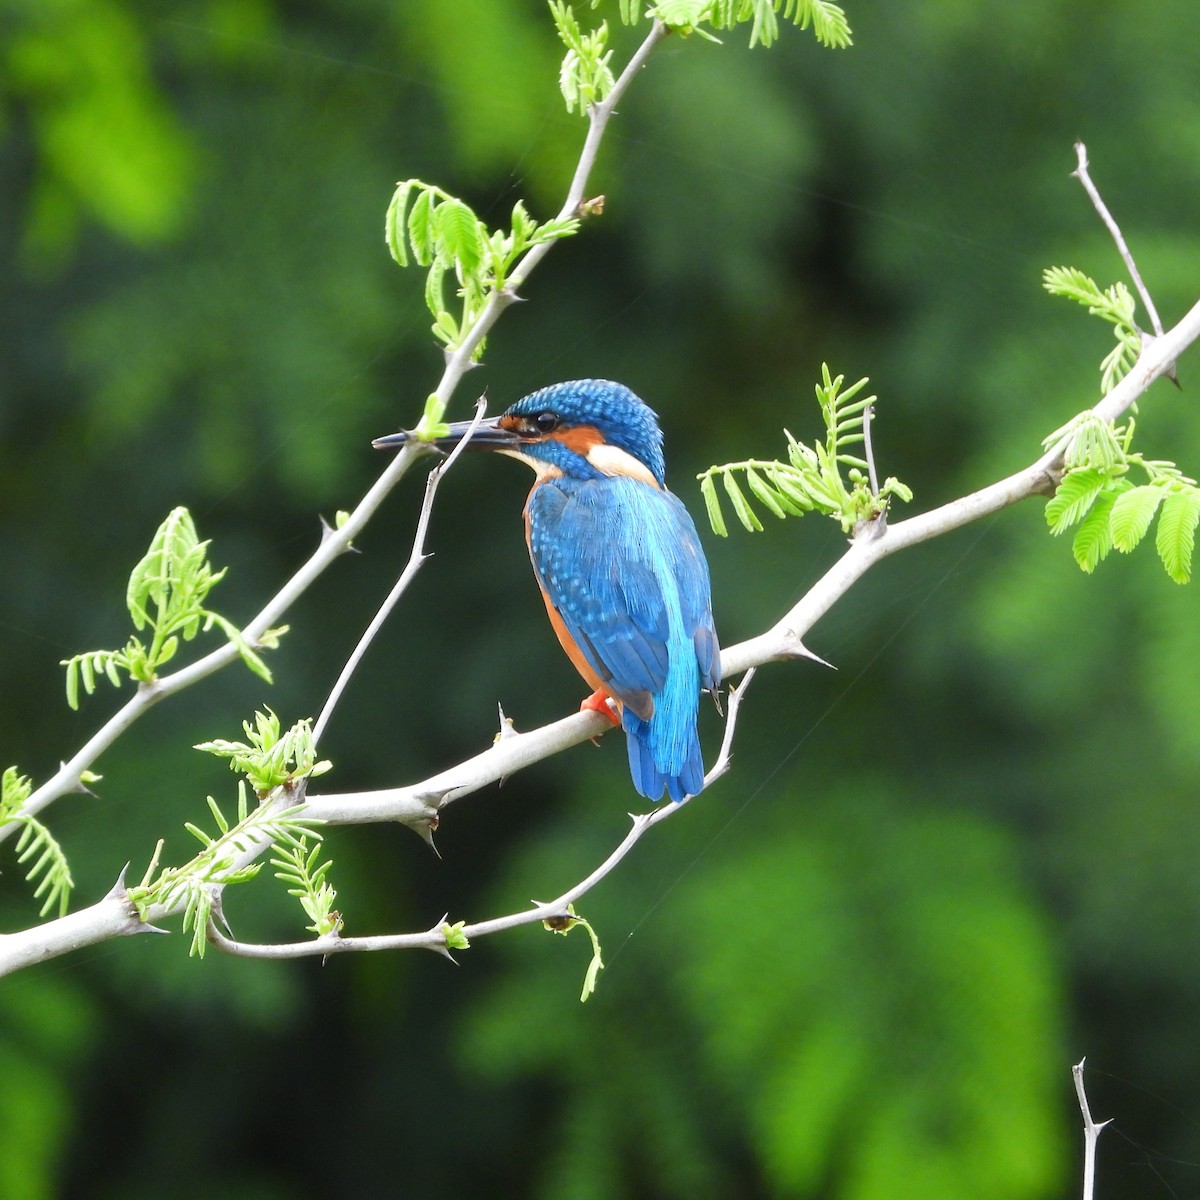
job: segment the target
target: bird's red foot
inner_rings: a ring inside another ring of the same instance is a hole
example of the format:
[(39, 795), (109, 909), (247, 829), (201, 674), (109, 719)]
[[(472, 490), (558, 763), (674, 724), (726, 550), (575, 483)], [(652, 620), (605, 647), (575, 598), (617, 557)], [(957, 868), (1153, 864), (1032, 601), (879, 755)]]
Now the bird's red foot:
[(581, 703), (580, 711), (594, 711), (601, 714), (611, 721), (613, 725), (618, 726), (622, 723), (620, 716), (608, 703), (608, 695), (601, 690), (597, 690)]

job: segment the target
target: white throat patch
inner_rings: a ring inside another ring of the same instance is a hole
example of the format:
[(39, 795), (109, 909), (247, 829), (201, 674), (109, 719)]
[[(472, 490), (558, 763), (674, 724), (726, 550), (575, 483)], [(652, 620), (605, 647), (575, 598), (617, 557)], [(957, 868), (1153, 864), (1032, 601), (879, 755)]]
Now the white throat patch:
[(631, 477), (656, 487), (660, 485), (647, 466), (634, 456), (621, 448), (610, 444), (597, 444), (589, 447), (586, 457), (589, 463), (603, 474), (611, 476), (621, 475)]

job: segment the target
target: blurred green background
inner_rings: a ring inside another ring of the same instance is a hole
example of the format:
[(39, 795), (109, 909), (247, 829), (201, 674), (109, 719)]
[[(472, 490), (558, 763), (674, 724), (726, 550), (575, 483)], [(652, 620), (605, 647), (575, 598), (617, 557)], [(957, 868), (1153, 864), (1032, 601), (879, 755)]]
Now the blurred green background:
[[(578, 1004), (587, 942), (528, 930), (479, 943), (453, 967), (432, 955), (381, 955), (279, 964), (188, 958), (180, 936), (108, 944), (0, 982), (0, 1197), (343, 1197), (1063, 1198), (1078, 1191), (1080, 1140), (1069, 1066), (1087, 1053), (1094, 1113), (1118, 1120), (1100, 1143), (1104, 1195), (1176, 1196), (1200, 1191), (1197, 1022), (1197, 591), (1169, 583), (1149, 548), (1083, 577), (1032, 503), (884, 563), (816, 627), (808, 641), (838, 672), (798, 663), (765, 670), (748, 697), (733, 773), (644, 843), (584, 904), (609, 960), (594, 999)], [(244, 622), (316, 543), (317, 515), (352, 505), (382, 467), (369, 438), (413, 422), (440, 369), (417, 273), (397, 270), (382, 246), (382, 217), (395, 179), (431, 178), (500, 223), (520, 196), (540, 218), (556, 211), (584, 132), (556, 92), (559, 47), (543, 4), (521, 0), (409, 0), (282, 4), (265, 1), (5, 0), (0, 4), (0, 630), (0, 758), (43, 780), (116, 705), (110, 693), (67, 711), (58, 659), (125, 639), (124, 580), (163, 515), (186, 503), (229, 576), (212, 599)], [(1042, 267), (1069, 262), (1108, 283), (1122, 275), (1114, 249), (1070, 172), (1078, 137), (1169, 324), (1200, 291), (1200, 10), (1183, 3), (851, 3), (855, 47), (834, 53), (790, 26), (772, 51), (675, 38), (662, 47), (621, 107), (589, 190), (608, 195), (604, 217), (553, 251), (459, 393), (457, 416), (485, 386), (494, 411), (534, 387), (585, 374), (626, 381), (662, 414), (672, 486), (699, 515), (696, 471), (818, 435), (812, 388), (823, 360), (880, 393), (877, 453), (927, 509), (1028, 463), (1045, 435), (1094, 399), (1107, 330), (1039, 289)], [(322, 747), (337, 764), (326, 791), (416, 781), (489, 743), (498, 700), (523, 729), (572, 711), (583, 691), (549, 631), (528, 570), (518, 516), (529, 478), (513, 463), (469, 459), (447, 480), (431, 527), (432, 560), (353, 682)], [(422, 486), (413, 476), (392, 497), (363, 540), (293, 610), (272, 689), (238, 667), (152, 712), (101, 763), (97, 797), (63, 798), (47, 813), (89, 903), (166, 835), (168, 862), (190, 853), (184, 820), (205, 820), (204, 795), (233, 796), (225, 766), (188, 749), (270, 704), (287, 720), (313, 713), (407, 554)], [(452, 807), (439, 834), (440, 862), (405, 829), (336, 830), (328, 840), (349, 932), (399, 931), (507, 912), (581, 879), (623, 834), (633, 801), (621, 747), (614, 738), (558, 757)], [(840, 531), (813, 518), (707, 541), (721, 638), (730, 645), (773, 622), (842, 551)], [(1200, 433), (1187, 359), (1180, 393), (1160, 383), (1142, 406), (1143, 449), (1196, 471)], [(303, 921), (279, 888), (264, 880), (230, 895), (227, 914), (242, 937), (297, 938)], [(7, 856), (0, 885), (6, 930), (34, 923), (36, 908)]]

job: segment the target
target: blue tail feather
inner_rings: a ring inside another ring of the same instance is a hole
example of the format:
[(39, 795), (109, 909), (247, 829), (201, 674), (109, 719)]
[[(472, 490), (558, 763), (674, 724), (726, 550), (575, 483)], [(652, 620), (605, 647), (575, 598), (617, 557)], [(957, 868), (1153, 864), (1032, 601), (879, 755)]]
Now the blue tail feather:
[(627, 747), (630, 771), (635, 788), (641, 795), (653, 801), (660, 800), (665, 789), (672, 801), (679, 802), (689, 795), (697, 794), (703, 789), (704, 773), (702, 756), (697, 734), (693, 725), (685, 749), (685, 755), (676, 772), (672, 773), (669, 765), (665, 771), (656, 758), (653, 747), (656, 731), (653, 727), (653, 718), (647, 722), (626, 708), (622, 721), (627, 735)]

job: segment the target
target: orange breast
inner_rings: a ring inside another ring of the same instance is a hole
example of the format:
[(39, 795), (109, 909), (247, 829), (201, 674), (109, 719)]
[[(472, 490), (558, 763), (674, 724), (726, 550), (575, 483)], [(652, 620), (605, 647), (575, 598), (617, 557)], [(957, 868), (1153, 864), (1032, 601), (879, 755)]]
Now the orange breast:
[[(551, 626), (560, 644), (577, 671), (593, 691), (599, 691), (611, 698), (616, 705), (619, 713), (622, 708), (622, 703), (600, 679), (589, 663), (586, 657), (567, 629), (562, 617), (539, 582), (538, 587), (548, 614)], [(527, 548), (530, 540), (530, 520), (527, 505), (524, 516)]]

